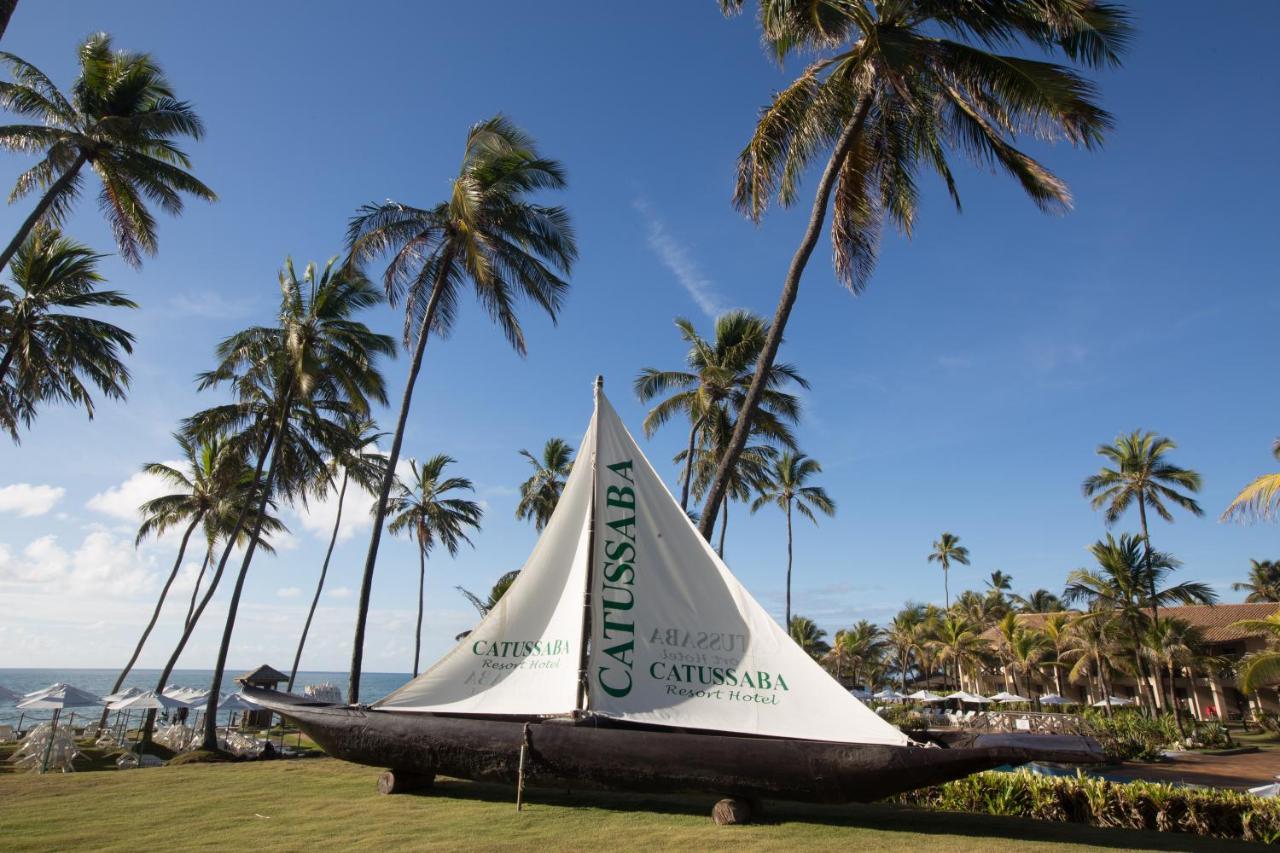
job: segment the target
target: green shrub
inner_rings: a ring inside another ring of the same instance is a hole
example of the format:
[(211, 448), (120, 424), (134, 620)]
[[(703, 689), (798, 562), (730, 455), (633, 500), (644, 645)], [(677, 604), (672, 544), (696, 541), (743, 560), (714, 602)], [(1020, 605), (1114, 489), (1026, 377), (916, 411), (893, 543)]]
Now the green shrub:
[(1162, 751), (1167, 748), (1180, 746), (1181, 738), (1172, 714), (1150, 717), (1135, 709), (1116, 709), (1112, 717), (1092, 709), (1084, 712), (1085, 733), (1095, 738), (1100, 744), (1107, 759), (1114, 762), (1129, 760), (1151, 761), (1159, 758)]
[(882, 716), (886, 721), (896, 726), (905, 733), (922, 732), (928, 730), (928, 722), (924, 715), (917, 710), (901, 705), (890, 705), (885, 710)]
[(1095, 826), (1179, 832), (1217, 838), (1274, 843), (1280, 840), (1280, 802), (1227, 790), (1182, 788), (1160, 783), (1138, 782), (1119, 784), (1081, 774), (1074, 777), (1044, 777), (1020, 770), (1012, 773), (984, 772), (942, 785), (902, 794), (893, 800), (903, 805), (948, 811), (962, 811), (1085, 824)]
[(1225, 726), (1220, 721), (1195, 722), (1192, 738), (1196, 744), (1202, 747), (1215, 749), (1228, 748), (1234, 745), (1229, 732)]

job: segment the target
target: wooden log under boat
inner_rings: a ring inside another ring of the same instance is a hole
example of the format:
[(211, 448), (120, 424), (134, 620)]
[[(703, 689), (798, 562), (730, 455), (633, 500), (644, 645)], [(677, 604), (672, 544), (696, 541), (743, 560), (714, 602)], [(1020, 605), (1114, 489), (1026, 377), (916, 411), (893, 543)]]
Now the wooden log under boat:
[[(579, 721), (530, 721), (525, 772), (527, 784), (584, 784), (636, 792), (702, 792), (748, 799), (764, 798), (819, 803), (869, 802), (996, 767), (1038, 761), (1077, 764), (1100, 764), (1103, 755), (1094, 740), (1068, 735), (978, 735), (967, 745), (947, 748), (849, 744), (727, 734), (641, 729), (595, 724), (590, 718)], [(243, 694), (296, 724), (333, 757), (421, 779), (435, 775), (516, 784), (527, 721), (453, 716), (317, 704), (303, 697), (246, 687)]]

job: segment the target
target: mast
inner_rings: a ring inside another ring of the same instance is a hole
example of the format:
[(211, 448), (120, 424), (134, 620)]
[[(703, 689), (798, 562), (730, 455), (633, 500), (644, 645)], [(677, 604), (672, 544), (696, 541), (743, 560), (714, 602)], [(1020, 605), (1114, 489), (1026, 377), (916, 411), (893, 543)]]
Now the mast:
[(588, 517), (588, 547), (583, 600), (583, 611), (578, 681), (575, 715), (581, 715), (586, 711), (589, 698), (588, 683), (589, 651), (588, 647), (591, 635), (592, 597), (595, 555), (595, 536), (597, 500), (597, 476), (600, 423), (599, 418), (599, 399), (603, 384), (603, 375), (596, 375), (593, 388), (593, 445), (590, 450), (591, 493)]

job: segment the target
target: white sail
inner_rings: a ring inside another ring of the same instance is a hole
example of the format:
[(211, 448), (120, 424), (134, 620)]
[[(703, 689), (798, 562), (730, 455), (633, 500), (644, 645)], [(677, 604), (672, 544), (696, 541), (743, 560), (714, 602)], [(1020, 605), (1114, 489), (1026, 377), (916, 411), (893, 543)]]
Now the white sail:
[[(910, 740), (855, 699), (803, 652), (737, 581), (685, 515), (599, 390), (596, 410), (556, 510), (516, 581), (477, 628), (432, 668), (375, 705), (387, 710), (520, 715), (556, 715), (580, 712), (636, 722), (684, 728), (842, 742), (907, 745)], [(581, 656), (587, 586), (592, 607), (588, 659)], [(585, 708), (579, 703), (582, 664), (586, 664)]]
[(597, 404), (597, 481), (588, 706), (592, 713), (631, 721), (687, 728), (845, 742), (908, 745), (909, 739), (848, 693), (789, 637), (734, 577), (683, 512), (601, 393)]
[(595, 421), (593, 417), (555, 511), (514, 583), (475, 629), (434, 666), (373, 706), (397, 710), (496, 714), (549, 715), (569, 713), (576, 708), (588, 559), (588, 525), (592, 485), (590, 449), (594, 447)]

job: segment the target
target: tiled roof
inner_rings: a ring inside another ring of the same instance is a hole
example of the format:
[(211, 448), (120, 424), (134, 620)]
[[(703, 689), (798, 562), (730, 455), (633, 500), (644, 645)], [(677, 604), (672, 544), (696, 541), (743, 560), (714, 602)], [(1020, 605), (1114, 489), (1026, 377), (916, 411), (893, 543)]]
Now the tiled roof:
[(264, 664), (251, 672), (239, 676), (234, 680), (255, 683), (288, 681), (288, 676), (269, 666)]
[[(1160, 615), (1181, 619), (1200, 629), (1206, 642), (1217, 643), (1230, 642), (1258, 635), (1254, 632), (1229, 627), (1234, 621), (1262, 619), (1280, 611), (1280, 603), (1264, 602), (1265, 603), (1174, 606), (1159, 609)], [(1018, 623), (1025, 627), (1042, 628), (1048, 614), (1017, 614)], [(998, 628), (992, 627), (983, 632), (983, 638), (994, 643), (999, 637)]]

